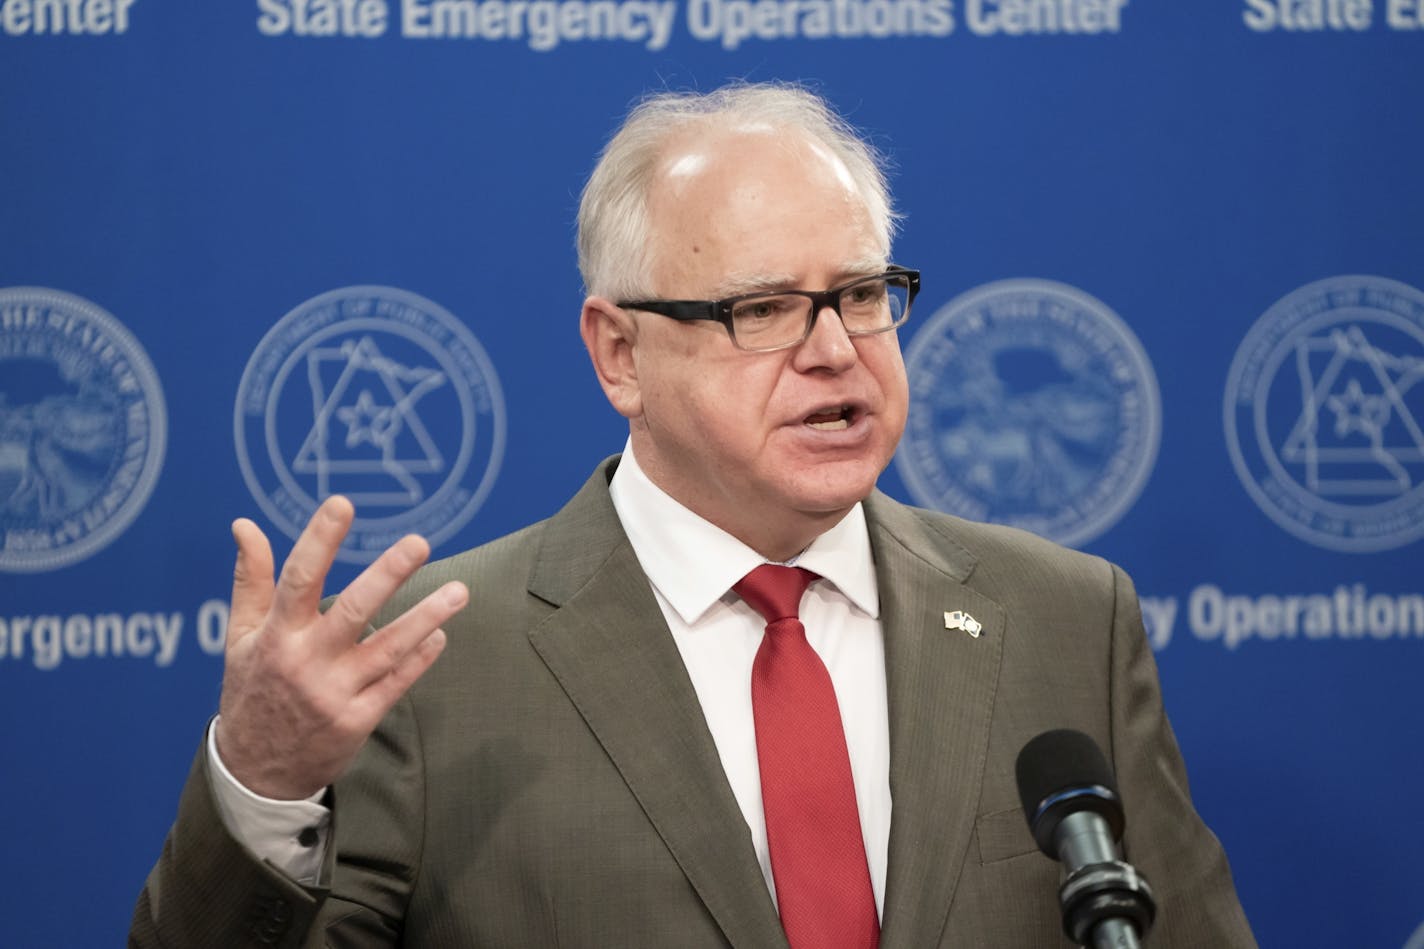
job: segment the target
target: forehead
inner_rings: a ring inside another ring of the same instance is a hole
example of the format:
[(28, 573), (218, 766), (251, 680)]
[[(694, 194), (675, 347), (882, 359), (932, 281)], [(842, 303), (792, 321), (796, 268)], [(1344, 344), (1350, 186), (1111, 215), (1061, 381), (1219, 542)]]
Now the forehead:
[(803, 132), (759, 126), (700, 129), (676, 136), (665, 147), (649, 192), (654, 285), (661, 295), (704, 296), (725, 288), (727, 281), (740, 275), (785, 275), (787, 280), (823, 282), (870, 259), (883, 259), (887, 251), (851, 174), (838, 156)]

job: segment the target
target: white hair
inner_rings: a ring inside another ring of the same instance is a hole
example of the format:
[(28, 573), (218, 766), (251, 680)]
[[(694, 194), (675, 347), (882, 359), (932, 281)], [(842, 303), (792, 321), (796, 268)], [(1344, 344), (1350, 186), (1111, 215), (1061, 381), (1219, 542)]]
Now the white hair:
[(586, 292), (618, 300), (648, 295), (653, 251), (647, 197), (664, 150), (673, 134), (695, 127), (756, 125), (803, 132), (825, 147), (844, 164), (864, 202), (887, 258), (896, 219), (880, 154), (819, 96), (799, 85), (777, 83), (735, 83), (709, 93), (657, 93), (637, 103), (603, 151), (583, 191), (578, 216), (578, 260)]

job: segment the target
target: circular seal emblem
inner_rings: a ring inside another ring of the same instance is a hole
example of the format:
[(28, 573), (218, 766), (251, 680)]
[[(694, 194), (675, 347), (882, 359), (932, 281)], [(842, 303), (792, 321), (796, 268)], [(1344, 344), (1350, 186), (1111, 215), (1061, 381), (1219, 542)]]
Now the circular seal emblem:
[(1424, 292), (1396, 281), (1372, 276), (1341, 276), (1310, 283), (1273, 304), (1247, 333), (1232, 362), (1224, 393), (1224, 421), (1227, 445), (1236, 472), (1252, 499), (1280, 528), (1314, 545), (1343, 552), (1381, 551), (1407, 544), (1424, 535), (1424, 384)]
[(120, 535), (143, 509), (157, 481), (165, 455), (167, 422), (164, 398), (155, 369), (134, 336), (110, 314), (87, 300), (54, 289), (22, 287), (0, 289), (0, 572), (40, 572), (68, 565), (94, 554)]
[(330, 291), (305, 302), (286, 314), (258, 344), (240, 380), (234, 420), (237, 454), (244, 479), (263, 512), (294, 539), (321, 501), (331, 494), (345, 494), (356, 506), (357, 518), (337, 558), (365, 564), (405, 533), (419, 533), (436, 546), (464, 526), (484, 502), (497, 476), (505, 445), (506, 415), (501, 389), (491, 362), (473, 334), (447, 310), (415, 294), (389, 287), (357, 286)]
[(972, 519), (1018, 526), (1068, 546), (1082, 544), (1111, 527), (1137, 499), (1154, 465), (1160, 438), (1161, 409), (1155, 373), (1137, 338), (1106, 305), (1076, 288), (1047, 280), (1017, 279), (989, 283), (964, 293), (937, 311), (916, 335), (906, 352), (911, 398), (906, 433), (896, 457), (897, 468), (916, 503)]

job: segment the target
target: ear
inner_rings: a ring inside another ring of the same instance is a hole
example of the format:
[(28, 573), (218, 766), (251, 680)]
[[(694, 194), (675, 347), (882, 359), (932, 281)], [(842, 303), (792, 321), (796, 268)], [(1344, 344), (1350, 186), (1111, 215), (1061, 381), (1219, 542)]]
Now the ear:
[(609, 402), (624, 417), (632, 419), (642, 415), (642, 401), (634, 351), (637, 344), (637, 325), (632, 315), (605, 298), (590, 295), (584, 302), (581, 313), (580, 332), (591, 359), (597, 378)]

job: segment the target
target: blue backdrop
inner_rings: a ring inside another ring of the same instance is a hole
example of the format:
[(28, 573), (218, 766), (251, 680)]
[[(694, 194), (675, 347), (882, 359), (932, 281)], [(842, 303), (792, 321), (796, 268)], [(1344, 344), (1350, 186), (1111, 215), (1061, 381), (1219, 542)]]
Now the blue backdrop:
[(1415, 690), (1424, 654), (1424, 385), (1424, 122), (1424, 3), (1419, 0), (758, 0), (278, 0), (208, 5), (158, 0), (4, 0), (0, 8), (0, 838), (6, 946), (115, 945), (159, 846), (219, 687), (233, 516), (256, 516), (283, 555), (312, 500), (333, 489), (360, 497), (362, 522), (333, 579), (344, 583), (386, 538), (419, 527), (448, 555), (551, 513), (625, 436), (594, 382), (575, 330), (580, 291), (571, 248), (577, 194), (604, 139), (634, 97), (651, 88), (709, 88), (733, 77), (811, 81), (891, 156), (904, 224), (895, 260), (924, 270), (924, 293), (903, 336), (915, 394), (909, 433), (881, 487), (903, 499), (1026, 526), (1124, 564), (1136, 578), (1199, 808), (1226, 844), (1245, 907), (1266, 947), (1404, 946), (1424, 922), (1422, 710)]

